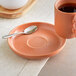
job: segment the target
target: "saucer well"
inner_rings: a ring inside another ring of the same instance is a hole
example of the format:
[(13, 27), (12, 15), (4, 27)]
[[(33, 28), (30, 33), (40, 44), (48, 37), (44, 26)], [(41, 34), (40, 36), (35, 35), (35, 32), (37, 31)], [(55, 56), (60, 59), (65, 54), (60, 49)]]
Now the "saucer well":
[(40, 22), (34, 22), (30, 23), (27, 23), (19, 26), (13, 29), (10, 33), (11, 34), (15, 33), (16, 32), (21, 32), (26, 28), (32, 25), (34, 25), (38, 26), (38, 30), (35, 32), (29, 35), (20, 35), (14, 36), (10, 38), (8, 38), (8, 43), (11, 49), (17, 54), (22, 57), (30, 59), (39, 59), (47, 57), (49, 57), (53, 56), (57, 54), (61, 51), (65, 44), (66, 40), (67, 39), (64, 39), (58, 36), (56, 33), (53, 25), (48, 23)]

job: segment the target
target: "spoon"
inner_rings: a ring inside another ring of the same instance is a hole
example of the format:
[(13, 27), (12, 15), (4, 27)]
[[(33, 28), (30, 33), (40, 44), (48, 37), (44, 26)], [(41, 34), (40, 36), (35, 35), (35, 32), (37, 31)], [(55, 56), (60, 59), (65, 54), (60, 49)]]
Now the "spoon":
[(22, 32), (20, 32), (8, 35), (3, 36), (2, 38), (5, 39), (9, 38), (16, 35), (23, 34), (27, 35), (31, 34), (37, 30), (39, 28), (37, 26), (33, 25), (34, 26), (30, 26), (27, 28)]

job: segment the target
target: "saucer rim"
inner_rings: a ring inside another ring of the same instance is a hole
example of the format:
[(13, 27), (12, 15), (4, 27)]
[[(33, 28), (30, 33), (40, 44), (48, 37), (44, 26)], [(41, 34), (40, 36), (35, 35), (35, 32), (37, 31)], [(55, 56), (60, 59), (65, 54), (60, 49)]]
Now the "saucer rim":
[[(30, 59), (38, 59), (47, 57), (51, 57), (59, 53), (64, 47), (66, 43), (66, 39), (63, 38), (64, 40), (61, 46), (56, 50), (52, 52), (41, 55), (35, 55), (37, 56), (33, 55), (29, 55), (21, 53), (16, 50), (12, 47), (10, 42), (9, 41), (10, 38), (7, 39), (8, 43), (8, 44), (12, 51), (13, 51), (18, 55), (25, 58)], [(24, 25), (35, 23), (35, 24), (38, 23), (51, 25), (54, 29), (54, 25), (46, 22), (32, 22), (28, 23), (24, 23), (26, 24)], [(23, 24), (21, 25), (20, 25), (16, 27), (12, 30), (11, 30), (9, 34), (14, 30), (19, 27), (23, 25), (25, 24)]]

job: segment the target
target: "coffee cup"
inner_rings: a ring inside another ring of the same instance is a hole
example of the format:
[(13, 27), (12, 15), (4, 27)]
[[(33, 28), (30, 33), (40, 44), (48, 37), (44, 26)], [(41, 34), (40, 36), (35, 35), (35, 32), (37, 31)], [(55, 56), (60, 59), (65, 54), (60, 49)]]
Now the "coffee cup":
[[(64, 12), (64, 11), (59, 10), (59, 7), (61, 7), (62, 5), (66, 5), (66, 4), (72, 4), (72, 5), (74, 4), (76, 8), (76, 0), (57, 0), (55, 4), (55, 28), (58, 35), (64, 38), (68, 38), (69, 39), (69, 38), (75, 38), (76, 37), (76, 12), (67, 12), (67, 11)], [(69, 6), (69, 5), (68, 5)], [(71, 5), (70, 6), (71, 6)]]

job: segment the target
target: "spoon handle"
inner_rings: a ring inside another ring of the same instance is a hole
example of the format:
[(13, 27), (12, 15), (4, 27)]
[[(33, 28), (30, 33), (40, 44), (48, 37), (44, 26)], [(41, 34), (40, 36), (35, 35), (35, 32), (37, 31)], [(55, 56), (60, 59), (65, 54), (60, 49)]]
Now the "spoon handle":
[(2, 38), (5, 39), (9, 38), (16, 35), (23, 34), (25, 33), (23, 32), (18, 32), (20, 33), (16, 33), (8, 35), (3, 36)]

